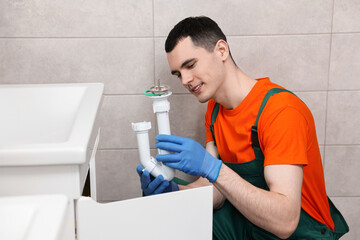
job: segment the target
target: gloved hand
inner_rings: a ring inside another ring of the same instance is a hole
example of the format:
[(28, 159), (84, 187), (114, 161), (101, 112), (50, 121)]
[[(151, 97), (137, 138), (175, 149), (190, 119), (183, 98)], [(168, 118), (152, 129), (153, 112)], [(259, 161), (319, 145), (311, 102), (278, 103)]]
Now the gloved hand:
[(141, 187), (143, 191), (146, 196), (152, 195), (169, 192), (175, 191), (179, 190), (179, 189), (178, 185), (174, 182), (172, 181), (170, 182), (164, 179), (162, 175), (160, 175), (156, 178), (154, 179), (147, 170), (143, 170), (142, 166), (138, 164), (137, 169), (136, 169), (140, 177)]
[(155, 138), (159, 141), (155, 145), (155, 147), (171, 152), (175, 152), (175, 154), (166, 154), (162, 155), (158, 154), (156, 157), (157, 161), (161, 161), (162, 162), (169, 167), (177, 169), (191, 175), (200, 176), (207, 178), (210, 182), (214, 182), (217, 178), (222, 164), (222, 161), (214, 157), (208, 152), (198, 143), (194, 140), (173, 135), (159, 135)]

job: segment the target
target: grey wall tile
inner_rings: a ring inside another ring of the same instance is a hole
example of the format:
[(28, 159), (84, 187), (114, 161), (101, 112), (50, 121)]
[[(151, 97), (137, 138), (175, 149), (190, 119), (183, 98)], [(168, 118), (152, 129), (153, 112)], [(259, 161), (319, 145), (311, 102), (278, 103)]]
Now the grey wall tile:
[(327, 96), (326, 92), (295, 92), (295, 93), (308, 107), (311, 111), (313, 115), (315, 122), (316, 129), (317, 133), (318, 143), (323, 145), (325, 142), (325, 128), (326, 108), (326, 104)]
[(128, 148), (138, 148), (136, 137), (136, 133), (132, 130), (131, 123), (146, 121), (152, 123), (152, 128), (149, 132), (150, 147), (153, 147), (155, 143), (155, 136), (156, 122), (155, 116), (153, 113), (152, 102), (148, 97), (141, 95), (120, 95), (116, 96), (110, 95), (112, 96), (105, 96), (103, 102), (99, 115), (99, 124), (101, 128), (101, 136), (99, 145), (101, 149)]
[(168, 64), (167, 57), (164, 46), (165, 44), (165, 39), (163, 38), (156, 38), (155, 41), (155, 79), (160, 79), (162, 83), (168, 85), (173, 93), (188, 93), (188, 91), (182, 86), (181, 81), (174, 76), (169, 72), (171, 72), (170, 68)]
[(185, 0), (180, 1), (174, 0), (154, 0), (154, 7), (155, 36), (166, 36), (173, 26), (182, 19), (190, 16), (203, 15), (209, 16), (217, 22), (226, 35), (278, 34), (295, 33), (329, 33), (331, 30), (331, 24), (332, 0), (319, 0), (313, 1), (303, 0), (297, 1), (275, 0), (262, 0), (258, 1), (244, 0), (212, 1), (202, 0), (197, 1)]
[(360, 189), (359, 185), (360, 177), (359, 173), (360, 171), (360, 163), (359, 159), (360, 153), (360, 146), (327, 146), (325, 150), (326, 157), (325, 170), (325, 176), (327, 191), (329, 196), (355, 196), (360, 197)]
[(360, 34), (337, 34), (332, 36), (331, 58), (329, 82), (329, 89), (336, 90), (343, 90), (360, 89), (360, 83), (359, 79), (360, 73)]
[[(237, 64), (245, 73), (254, 78), (269, 76), (273, 82), (277, 83), (293, 91), (327, 90), (328, 82), (330, 35), (323, 35), (315, 36), (282, 36), (260, 37), (229, 37), (228, 41), (232, 55)], [(164, 44), (165, 40), (162, 38), (156, 39), (155, 50), (156, 67), (155, 72), (156, 78), (162, 79), (172, 87), (174, 92), (181, 93), (187, 92), (178, 79), (171, 75), (164, 49)]]
[[(139, 177), (136, 171), (136, 167), (140, 164), (139, 157), (137, 149), (131, 149), (127, 150), (98, 150), (97, 154), (96, 163), (97, 185), (97, 193), (98, 201), (103, 202), (117, 201), (134, 198), (143, 196), (142, 194)], [(176, 177), (180, 178), (186, 181), (192, 182), (199, 177), (188, 175), (179, 171), (176, 171)], [(156, 149), (151, 149), (151, 155), (155, 157), (157, 153)]]
[(61, 1), (53, 1), (49, 0), (41, 1), (26, 1), (22, 0), (16, 1), (7, 1), (0, 1), (0, 37), (100, 37), (117, 37), (140, 36), (152, 36), (153, 32), (152, 0), (140, 0), (136, 1), (118, 0), (96, 1), (97, 0), (79, 1), (73, 1), (69, 0)]
[(321, 145), (319, 147), (322, 160), (323, 166), (324, 168), (325, 166), (325, 146)]
[(331, 199), (335, 205), (339, 210), (342, 214), (346, 221), (349, 226), (350, 231), (340, 239), (343, 240), (358, 240), (360, 236), (360, 218), (359, 220), (360, 212), (360, 198), (358, 197), (331, 197)]
[(0, 39), (1, 46), (0, 65), (0, 83), (48, 83), (71, 82), (101, 82), (105, 83), (105, 93), (124, 93), (128, 94), (135, 93), (141, 93), (149, 87), (153, 85), (154, 67), (153, 58), (153, 43), (152, 39), (141, 38), (131, 39), (69, 39)]
[(359, 107), (360, 97), (360, 91), (335, 91), (328, 93), (328, 105), (326, 129), (326, 144), (360, 144), (360, 128), (357, 126), (360, 121)]
[(254, 78), (270, 76), (272, 81), (292, 90), (298, 91), (315, 90), (326, 90), (327, 84), (329, 48), (329, 36), (276, 36), (272, 37), (252, 37), (230, 38), (229, 41), (230, 47), (235, 60), (240, 68), (246, 73)]
[(139, 178), (135, 168), (139, 165), (139, 158), (137, 149), (132, 150), (98, 150), (97, 154), (96, 163), (98, 201), (114, 201), (128, 199), (142, 196)]
[(199, 103), (195, 96), (189, 94), (173, 95), (170, 101), (171, 102), (170, 121), (172, 134), (178, 135), (184, 137), (191, 138), (197, 141), (204, 146), (206, 142), (205, 129), (204, 122), (205, 122), (204, 118), (207, 106), (207, 104), (203, 104)]
[(254, 37), (235, 37), (229, 38), (229, 43), (232, 54), (237, 64), (245, 73), (254, 78), (269, 76), (272, 81), (281, 85), (286, 88), (295, 91), (322, 90), (327, 90), (329, 57), (330, 35), (309, 35), (307, 36), (288, 36)]
[(360, 2), (357, 0), (334, 0), (334, 5), (333, 28), (333, 32), (359, 32), (360, 30)]

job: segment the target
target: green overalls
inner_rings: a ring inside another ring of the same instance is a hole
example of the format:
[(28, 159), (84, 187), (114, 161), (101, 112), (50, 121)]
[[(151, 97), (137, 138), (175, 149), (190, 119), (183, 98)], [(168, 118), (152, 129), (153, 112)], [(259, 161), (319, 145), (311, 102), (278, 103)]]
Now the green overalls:
[[(227, 199), (222, 208), (213, 212), (213, 238), (226, 240), (235, 239), (279, 239), (278, 237), (256, 226), (246, 219)], [(269, 98), (274, 94), (281, 92), (290, 92), (280, 88), (275, 88), (268, 91), (261, 105), (254, 125), (251, 130), (252, 145), (255, 155), (255, 159), (249, 162), (241, 163), (224, 163), (248, 182), (260, 188), (269, 190), (264, 177), (264, 157), (260, 147), (258, 139), (257, 126), (259, 118)], [(317, 221), (310, 216), (302, 209), (298, 226), (295, 232), (291, 235), (289, 239), (337, 239), (350, 230), (348, 226), (340, 213), (328, 197), (332, 219), (335, 225), (335, 231), (330, 230), (326, 225)], [(212, 114), (212, 123), (210, 129), (213, 135), (213, 139), (215, 140), (213, 125), (215, 121), (219, 108), (219, 104), (216, 104)]]
[[(260, 228), (253, 224), (244, 217), (229, 201), (225, 200), (222, 208), (213, 212), (213, 239), (221, 239), (225, 240), (240, 239), (279, 239), (278, 237)], [(251, 130), (252, 146), (255, 153), (255, 159), (249, 162), (241, 163), (224, 163), (244, 179), (255, 186), (264, 189), (269, 190), (264, 177), (264, 157), (260, 147), (258, 139), (257, 126), (259, 118), (269, 98), (274, 94), (281, 92), (290, 92), (280, 88), (275, 88), (268, 91), (261, 105), (254, 125)], [(317, 221), (310, 216), (302, 209), (298, 226), (295, 232), (291, 235), (289, 239), (337, 239), (350, 230), (348, 226), (340, 213), (328, 197), (331, 215), (335, 225), (335, 231), (330, 230), (326, 225)], [(219, 109), (219, 104), (216, 104), (212, 114), (212, 123), (210, 127), (215, 144), (215, 138), (213, 126)]]

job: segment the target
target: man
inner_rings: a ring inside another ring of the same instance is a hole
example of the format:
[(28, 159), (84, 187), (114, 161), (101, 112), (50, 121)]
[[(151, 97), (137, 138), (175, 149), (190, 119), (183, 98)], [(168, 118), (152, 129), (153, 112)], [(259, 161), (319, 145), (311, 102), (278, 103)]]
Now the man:
[(201, 176), (198, 180), (187, 185), (182, 185), (166, 181), (160, 176), (152, 181), (148, 173), (138, 166), (137, 170), (141, 179), (141, 185), (145, 195), (149, 195), (203, 186), (211, 184), (214, 186), (214, 214), (213, 231), (214, 239), (329, 239), (337, 239), (349, 230), (345, 221), (326, 195), (322, 163), (317, 140), (314, 121), (310, 111), (303, 102), (290, 92), (271, 82), (268, 78), (252, 79), (240, 70), (232, 59), (226, 37), (214, 21), (206, 17), (191, 17), (179, 22), (170, 32), (165, 44), (169, 66), (173, 75), (177, 76), (183, 85), (202, 103), (209, 102), (205, 120), (207, 141), (206, 150), (198, 143), (193, 140), (172, 135), (158, 135), (155, 147), (175, 153), (166, 155), (157, 155), (156, 159), (168, 166), (192, 175)]

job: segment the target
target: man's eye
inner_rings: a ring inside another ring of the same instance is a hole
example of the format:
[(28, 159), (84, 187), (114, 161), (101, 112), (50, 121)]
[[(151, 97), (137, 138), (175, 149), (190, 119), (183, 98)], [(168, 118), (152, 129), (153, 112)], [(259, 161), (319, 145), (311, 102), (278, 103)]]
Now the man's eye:
[(195, 63), (193, 63), (189, 65), (188, 68), (188, 69), (192, 69), (195, 65)]

